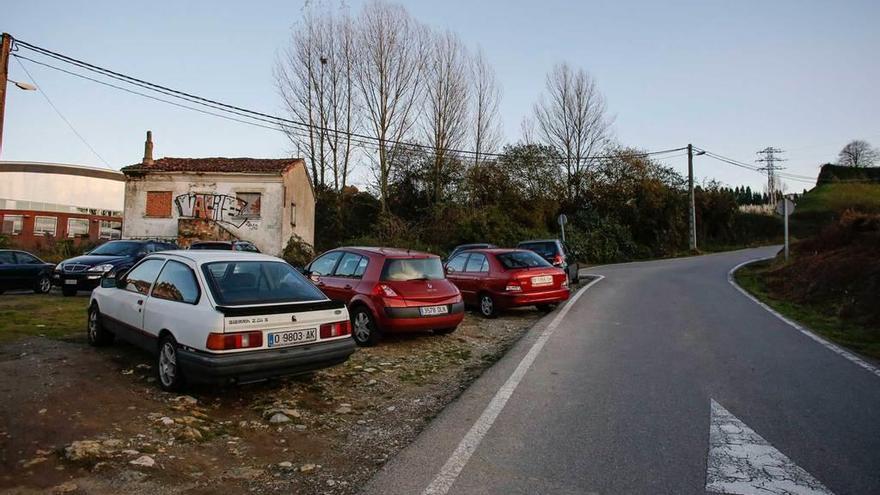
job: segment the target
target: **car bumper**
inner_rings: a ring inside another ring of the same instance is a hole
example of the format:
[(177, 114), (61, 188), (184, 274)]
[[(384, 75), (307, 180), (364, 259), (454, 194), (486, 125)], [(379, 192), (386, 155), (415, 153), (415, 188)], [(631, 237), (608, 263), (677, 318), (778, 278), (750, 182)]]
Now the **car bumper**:
[(383, 316), (379, 322), (383, 330), (394, 332), (421, 331), (444, 328), (454, 328), (460, 324), (464, 316), (464, 302), (447, 304), (448, 313), (441, 315), (421, 316), (419, 307), (385, 307)]
[(509, 308), (542, 304), (552, 304), (564, 302), (570, 297), (570, 290), (566, 288), (546, 291), (519, 294), (503, 293), (496, 294), (496, 304), (502, 308)]
[(218, 355), (180, 348), (178, 355), (182, 371), (190, 382), (216, 384), (248, 383), (278, 377), (306, 373), (345, 362), (356, 349), (353, 339), (348, 338), (340, 340), (286, 348)]
[[(69, 273), (64, 273), (54, 272), (52, 278), (52, 282), (53, 286), (62, 287), (75, 287), (79, 290), (92, 290), (98, 286), (103, 275), (99, 273), (77, 273), (73, 274)], [(67, 282), (69, 281), (76, 281), (74, 282)]]

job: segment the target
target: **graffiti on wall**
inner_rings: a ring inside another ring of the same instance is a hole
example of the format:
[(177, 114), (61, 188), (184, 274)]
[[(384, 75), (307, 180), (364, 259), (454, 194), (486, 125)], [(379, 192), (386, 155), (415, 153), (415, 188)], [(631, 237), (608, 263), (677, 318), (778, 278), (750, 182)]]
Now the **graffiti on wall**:
[(240, 228), (249, 220), (241, 214), (246, 210), (248, 202), (230, 195), (207, 193), (191, 193), (178, 195), (174, 201), (180, 218), (198, 218), (231, 225)]

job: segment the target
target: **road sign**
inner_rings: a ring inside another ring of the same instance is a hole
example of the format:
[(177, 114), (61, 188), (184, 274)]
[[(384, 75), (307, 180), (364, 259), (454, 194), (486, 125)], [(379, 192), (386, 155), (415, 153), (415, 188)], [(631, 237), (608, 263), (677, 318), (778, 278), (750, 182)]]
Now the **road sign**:
[(788, 198), (784, 198), (783, 200), (778, 201), (776, 205), (775, 210), (778, 215), (784, 215), (786, 210), (788, 215), (793, 214), (795, 207), (795, 202)]
[(558, 219), (557, 219), (560, 226), (565, 226), (563, 225), (567, 224), (567, 216), (563, 213), (558, 216)]

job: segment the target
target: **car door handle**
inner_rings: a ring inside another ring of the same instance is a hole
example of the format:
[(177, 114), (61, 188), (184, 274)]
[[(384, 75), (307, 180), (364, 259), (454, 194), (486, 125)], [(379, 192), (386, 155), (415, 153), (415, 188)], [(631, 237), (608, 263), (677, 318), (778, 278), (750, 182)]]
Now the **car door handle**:
[(344, 289), (348, 290), (352, 289), (352, 285), (348, 284), (347, 283), (344, 287)]
[(143, 304), (143, 300), (137, 300), (137, 305), (142, 306)]

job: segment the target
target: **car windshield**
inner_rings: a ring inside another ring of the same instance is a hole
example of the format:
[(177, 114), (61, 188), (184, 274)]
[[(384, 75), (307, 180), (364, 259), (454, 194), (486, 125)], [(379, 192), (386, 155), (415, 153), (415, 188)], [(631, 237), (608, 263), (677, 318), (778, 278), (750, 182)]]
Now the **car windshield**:
[(100, 246), (89, 253), (91, 255), (116, 256), (129, 256), (138, 252), (144, 245), (143, 243), (130, 241), (110, 241)]
[(497, 258), (506, 269), (528, 268), (543, 267), (550, 267), (552, 265), (535, 253), (531, 251), (517, 251), (515, 252), (510, 252), (497, 255)]
[(386, 281), (432, 280), (444, 279), (445, 276), (442, 264), (439, 258), (432, 257), (430, 258), (394, 259), (386, 260), (382, 273), (381, 280)]
[(281, 261), (231, 261), (227, 262), (214, 262), (203, 265), (203, 271), (215, 300), (221, 305), (237, 305), (288, 302), (298, 302), (322, 300), (326, 299), (323, 293), (291, 266)]
[(521, 248), (533, 251), (544, 257), (551, 257), (557, 254), (558, 250), (556, 243), (551, 241), (544, 242), (535, 242), (523, 243), (518, 246)]

